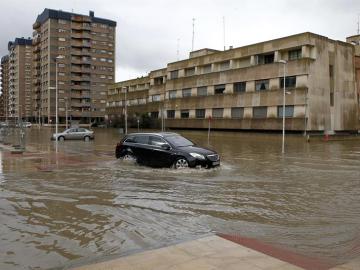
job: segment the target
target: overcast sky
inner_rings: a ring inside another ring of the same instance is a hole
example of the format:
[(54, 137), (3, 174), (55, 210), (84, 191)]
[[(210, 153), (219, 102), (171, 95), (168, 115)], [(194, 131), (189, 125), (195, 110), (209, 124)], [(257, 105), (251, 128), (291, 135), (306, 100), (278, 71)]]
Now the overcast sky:
[[(275, 0), (271, 1), (259, 0), (123, 0), (34, 0), (23, 1), (17, 0), (6, 1), (0, 0), (0, 56), (5, 55), (7, 51), (7, 42), (17, 37), (26, 37), (31, 36), (33, 24), (37, 16), (45, 8), (59, 9), (76, 13), (87, 14), (89, 10), (95, 11), (95, 16), (117, 21), (116, 56), (116, 81), (124, 80), (144, 75), (152, 70), (164, 67), (169, 62), (187, 58), (192, 45), (192, 18), (196, 18), (195, 23), (195, 41), (194, 49), (206, 48), (223, 49), (223, 17), (225, 17), (225, 41), (226, 47), (231, 45), (237, 47), (271, 39), (308, 31), (327, 36), (332, 39), (345, 40), (346, 37), (357, 33), (357, 22), (360, 11), (360, 0)], [(179, 57), (177, 52), (179, 46)]]

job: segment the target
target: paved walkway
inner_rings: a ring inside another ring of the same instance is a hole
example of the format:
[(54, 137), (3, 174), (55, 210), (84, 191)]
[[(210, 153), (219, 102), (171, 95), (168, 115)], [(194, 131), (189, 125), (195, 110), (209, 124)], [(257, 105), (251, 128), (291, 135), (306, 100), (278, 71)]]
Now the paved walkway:
[(214, 270), (218, 269), (225, 270), (237, 270), (241, 269), (248, 270), (299, 270), (304, 268), (299, 267), (254, 250), (217, 236), (210, 236), (200, 239), (182, 243), (172, 246), (149, 251), (113, 260), (92, 265), (76, 268), (73, 270), (168, 270)]
[[(249, 238), (239, 238), (243, 240), (237, 240), (231, 241), (219, 236), (215, 235), (171, 246), (145, 252), (91, 265), (75, 268), (72, 270), (299, 270), (304, 269), (308, 270), (312, 269), (317, 270), (323, 269), (332, 270), (360, 270), (360, 259), (351, 262), (340, 266), (332, 267), (319, 261), (279, 249), (275, 248), (271, 251), (267, 252), (270, 246), (266, 244), (262, 246), (255, 239), (255, 244), (251, 244), (259, 247), (259, 249), (266, 252), (263, 253), (247, 247), (238, 243), (240, 241), (249, 241)], [(286, 260), (277, 259), (265, 253), (278, 253), (282, 251), (280, 257)]]

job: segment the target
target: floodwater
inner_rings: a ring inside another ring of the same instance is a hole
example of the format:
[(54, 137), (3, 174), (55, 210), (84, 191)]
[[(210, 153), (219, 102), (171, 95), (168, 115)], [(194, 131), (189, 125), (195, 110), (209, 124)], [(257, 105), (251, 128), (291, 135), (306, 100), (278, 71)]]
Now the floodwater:
[[(54, 142), (49, 141), (51, 130), (34, 128), (27, 130), (28, 149), (34, 153), (16, 157), (0, 151), (0, 269), (67, 269), (75, 265), (80, 265), (167, 245), (213, 233), (237, 234), (258, 239), (306, 255), (342, 263), (360, 255), (360, 140), (324, 142), (320, 140), (313, 140), (308, 144), (301, 135), (289, 135), (286, 141), (286, 154), (281, 156), (281, 135), (222, 132), (213, 132), (210, 144), (222, 157), (222, 167), (210, 170), (200, 169), (190, 169), (178, 171), (170, 169), (153, 169), (117, 160), (113, 156), (114, 146), (121, 136), (116, 129), (95, 129), (96, 140), (91, 142), (59, 141), (59, 154), (54, 153)], [(204, 147), (207, 143), (207, 133), (198, 131), (178, 131)]]

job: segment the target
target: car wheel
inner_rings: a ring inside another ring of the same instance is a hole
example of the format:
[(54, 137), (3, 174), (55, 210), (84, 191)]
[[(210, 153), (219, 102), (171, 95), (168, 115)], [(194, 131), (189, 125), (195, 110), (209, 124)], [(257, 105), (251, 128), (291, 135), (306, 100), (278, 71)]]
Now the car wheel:
[(122, 157), (122, 159), (128, 161), (132, 161), (136, 162), (137, 159), (136, 158), (132, 153), (128, 152), (126, 152)]
[(61, 135), (58, 139), (58, 141), (64, 141), (66, 139), (62, 136)]
[(185, 159), (187, 158), (182, 157), (180, 158), (178, 158), (175, 162), (173, 167), (176, 169), (181, 169), (190, 167), (189, 166), (189, 164), (187, 160)]
[(84, 141), (88, 142), (89, 140), (90, 142), (90, 137), (89, 136), (85, 136), (84, 139)]

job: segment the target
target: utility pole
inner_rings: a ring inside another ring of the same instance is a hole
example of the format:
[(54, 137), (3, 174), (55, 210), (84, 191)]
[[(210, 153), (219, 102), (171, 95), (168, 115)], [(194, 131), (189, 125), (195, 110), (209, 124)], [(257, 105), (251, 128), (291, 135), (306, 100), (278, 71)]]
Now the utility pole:
[(225, 39), (225, 16), (223, 16), (223, 38), (224, 52), (226, 50)]
[(193, 30), (192, 35), (192, 50), (190, 51), (194, 51), (194, 45), (195, 31), (195, 17), (194, 19), (193, 17), (192, 22), (193, 20), (192, 25)]
[(180, 40), (178, 37), (177, 42), (177, 61), (179, 61), (179, 52)]

